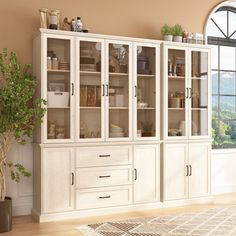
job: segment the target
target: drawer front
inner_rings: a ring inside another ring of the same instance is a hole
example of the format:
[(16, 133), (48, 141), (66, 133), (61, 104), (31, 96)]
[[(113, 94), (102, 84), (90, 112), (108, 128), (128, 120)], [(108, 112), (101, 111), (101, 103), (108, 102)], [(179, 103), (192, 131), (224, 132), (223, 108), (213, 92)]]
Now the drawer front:
[(132, 184), (132, 167), (130, 166), (121, 166), (119, 167), (101, 167), (95, 168), (97, 167), (85, 168), (78, 168), (76, 171), (76, 187), (79, 188), (84, 188), (103, 187), (119, 185), (123, 185)]
[(97, 208), (104, 207), (110, 207), (123, 205), (127, 205), (132, 203), (132, 190), (131, 186), (125, 186), (127, 187), (107, 188), (94, 189), (84, 190), (77, 190), (76, 193), (76, 207), (78, 210), (83, 209)]
[(118, 146), (104, 146), (102, 147), (85, 147), (77, 148), (76, 153), (76, 167), (83, 167), (102, 166), (116, 165), (131, 164), (132, 162), (132, 146), (116, 147)]

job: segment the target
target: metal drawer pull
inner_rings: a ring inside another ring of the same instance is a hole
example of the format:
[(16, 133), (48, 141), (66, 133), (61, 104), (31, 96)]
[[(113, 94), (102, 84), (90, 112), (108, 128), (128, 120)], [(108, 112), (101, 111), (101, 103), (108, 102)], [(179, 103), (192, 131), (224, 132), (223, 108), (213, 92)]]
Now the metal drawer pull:
[(98, 198), (100, 199), (108, 199), (112, 197), (109, 195), (107, 196), (102, 196)]
[(186, 176), (189, 176), (189, 166), (187, 164), (186, 167), (187, 171)]
[(74, 94), (74, 83), (71, 84), (72, 88), (72, 97)]
[(192, 166), (190, 164), (189, 168), (190, 166), (190, 172), (189, 176), (192, 176)]
[(134, 172), (134, 180), (137, 180), (137, 169), (135, 167)]
[(189, 95), (189, 90), (190, 89), (186, 88), (186, 98), (190, 98), (188, 97)]
[(99, 157), (110, 157), (112, 155), (109, 154), (107, 155), (99, 155)]
[(104, 176), (99, 176), (99, 178), (110, 178), (112, 176), (110, 175), (102, 175)]
[(71, 184), (73, 187), (74, 183), (74, 173), (72, 171), (71, 175), (72, 179), (70, 180), (72, 181)]
[(106, 85), (102, 84), (102, 96), (105, 96), (105, 86)]

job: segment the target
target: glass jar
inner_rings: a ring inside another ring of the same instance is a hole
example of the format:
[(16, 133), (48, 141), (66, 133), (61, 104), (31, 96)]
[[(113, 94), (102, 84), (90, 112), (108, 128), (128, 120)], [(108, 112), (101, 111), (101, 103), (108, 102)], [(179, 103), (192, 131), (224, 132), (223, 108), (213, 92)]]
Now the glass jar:
[(60, 29), (60, 11), (58, 10), (51, 10), (51, 12), (49, 12), (49, 29), (53, 29), (57, 30)]
[(54, 57), (53, 59), (52, 57), (52, 69), (54, 70), (58, 70), (59, 68), (59, 63), (58, 58)]
[(47, 57), (47, 68), (48, 70), (52, 69), (52, 61), (51, 57)]

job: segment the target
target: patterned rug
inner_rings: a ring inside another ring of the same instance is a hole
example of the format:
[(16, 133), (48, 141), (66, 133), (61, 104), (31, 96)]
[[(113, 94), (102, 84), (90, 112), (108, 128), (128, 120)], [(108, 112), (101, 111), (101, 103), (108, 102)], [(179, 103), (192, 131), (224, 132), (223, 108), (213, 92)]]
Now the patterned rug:
[(236, 236), (236, 206), (231, 206), (231, 207), (208, 209), (208, 210), (186, 213), (171, 215), (164, 215), (155, 217), (139, 218), (130, 219), (126, 220), (93, 224), (81, 226), (77, 228), (83, 235), (88, 236), (190, 236)]

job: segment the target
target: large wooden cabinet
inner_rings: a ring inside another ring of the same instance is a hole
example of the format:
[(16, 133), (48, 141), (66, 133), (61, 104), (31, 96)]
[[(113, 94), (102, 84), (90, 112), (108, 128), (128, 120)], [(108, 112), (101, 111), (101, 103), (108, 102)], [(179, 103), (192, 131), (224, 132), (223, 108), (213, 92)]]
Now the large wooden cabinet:
[(68, 215), (78, 216), (95, 212), (101, 208), (104, 210), (112, 208), (117, 209), (124, 207), (132, 209), (143, 204), (150, 203), (160, 206), (160, 81), (160, 41), (130, 38), (49, 30), (41, 30), (39, 35), (34, 39), (34, 71), (38, 80), (37, 96), (48, 101), (45, 107), (47, 111), (42, 124), (35, 133), (35, 162), (34, 166), (35, 182), (35, 187), (33, 214), (41, 221), (56, 219)]

